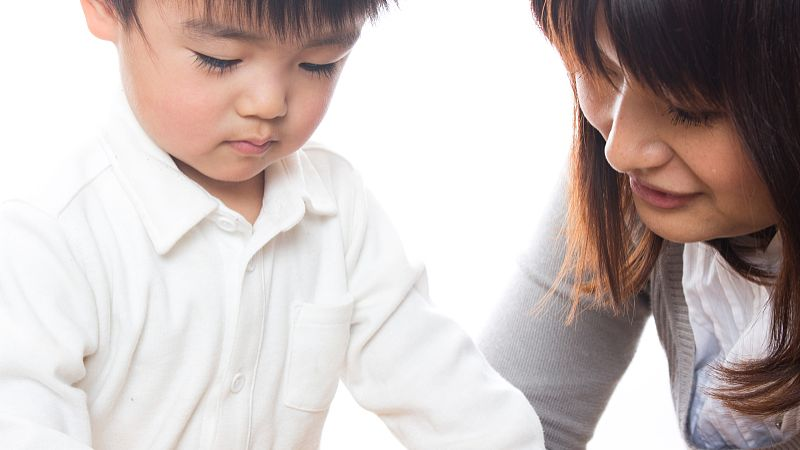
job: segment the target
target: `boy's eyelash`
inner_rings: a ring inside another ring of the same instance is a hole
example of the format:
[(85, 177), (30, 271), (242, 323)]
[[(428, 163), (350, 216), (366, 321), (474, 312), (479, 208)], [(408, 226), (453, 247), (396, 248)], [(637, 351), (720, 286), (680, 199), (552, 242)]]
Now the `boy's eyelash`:
[[(243, 61), (238, 59), (232, 60), (225, 60), (212, 57), (198, 52), (194, 52), (195, 63), (201, 68), (206, 70), (210, 73), (215, 73), (221, 75), (234, 69), (234, 68)], [(300, 68), (315, 75), (326, 78), (330, 78), (337, 72), (339, 65), (339, 61), (326, 64), (299, 63)]]
[(713, 120), (717, 117), (717, 114), (710, 112), (689, 112), (673, 106), (668, 106), (667, 111), (671, 118), (672, 125), (683, 125), (691, 127), (705, 126), (709, 126)]
[(194, 52), (195, 63), (201, 68), (206, 70), (210, 73), (214, 73), (221, 75), (234, 69), (242, 61), (237, 59), (235, 60), (225, 60), (212, 57), (196, 52)]
[(303, 63), (299, 64), (300, 68), (315, 75), (322, 77), (329, 78), (333, 77), (338, 69), (339, 61), (327, 64), (323, 64)]

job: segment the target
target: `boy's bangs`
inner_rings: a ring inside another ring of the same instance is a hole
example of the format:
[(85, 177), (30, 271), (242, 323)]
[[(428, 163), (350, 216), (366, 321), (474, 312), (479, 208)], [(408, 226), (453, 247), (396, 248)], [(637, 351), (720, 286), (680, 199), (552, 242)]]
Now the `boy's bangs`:
[(282, 40), (299, 40), (325, 32), (334, 33), (338, 31), (351, 30), (367, 20), (375, 19), (381, 11), (388, 7), (389, 0), (173, 0), (184, 2), (204, 19), (214, 22), (234, 25), (245, 30), (257, 30)]
[(543, 31), (562, 56), (570, 72), (579, 72), (612, 80), (615, 78), (597, 42), (597, 37), (606, 30), (609, 42), (617, 52), (617, 57), (624, 73), (651, 90), (658, 96), (670, 99), (684, 106), (702, 108), (721, 108), (724, 103), (720, 61), (725, 52), (721, 24), (724, 14), (722, 3), (691, 0), (532, 0), (532, 9)]
[[(300, 40), (322, 33), (334, 33), (342, 31), (350, 31), (367, 20), (373, 20), (395, 0), (157, 0), (174, 2), (188, 8), (202, 19), (214, 23), (232, 25), (244, 30), (259, 31), (282, 40)], [(136, 13), (138, 0), (106, 0), (126, 26), (134, 26), (141, 30), (141, 24)]]

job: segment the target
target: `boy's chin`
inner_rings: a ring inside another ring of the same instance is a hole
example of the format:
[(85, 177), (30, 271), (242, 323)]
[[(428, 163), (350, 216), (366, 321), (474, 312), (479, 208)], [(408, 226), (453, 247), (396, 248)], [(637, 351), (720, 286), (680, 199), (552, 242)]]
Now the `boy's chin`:
[(263, 174), (269, 164), (265, 166), (257, 165), (258, 166), (251, 165), (244, 167), (230, 167), (225, 170), (221, 170), (217, 167), (205, 168), (193, 166), (177, 159), (174, 156), (173, 159), (182, 173), (202, 186), (206, 186), (209, 183), (216, 183), (233, 184), (246, 183), (252, 181)]
[(259, 170), (236, 173), (210, 174), (204, 174), (206, 177), (218, 182), (235, 184), (238, 183), (244, 183), (252, 181), (258, 177), (262, 177), (266, 167)]

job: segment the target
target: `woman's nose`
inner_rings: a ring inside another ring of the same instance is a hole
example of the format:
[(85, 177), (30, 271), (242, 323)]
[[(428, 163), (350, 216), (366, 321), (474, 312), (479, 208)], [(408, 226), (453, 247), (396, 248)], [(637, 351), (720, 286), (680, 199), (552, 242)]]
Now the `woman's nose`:
[(606, 137), (605, 156), (609, 164), (617, 171), (622, 173), (629, 172), (644, 171), (657, 168), (669, 162), (673, 155), (670, 146), (660, 138), (658, 131), (664, 118), (663, 114), (653, 100), (642, 94), (632, 90), (629, 86), (623, 85), (617, 95), (614, 106), (611, 110), (610, 128)]

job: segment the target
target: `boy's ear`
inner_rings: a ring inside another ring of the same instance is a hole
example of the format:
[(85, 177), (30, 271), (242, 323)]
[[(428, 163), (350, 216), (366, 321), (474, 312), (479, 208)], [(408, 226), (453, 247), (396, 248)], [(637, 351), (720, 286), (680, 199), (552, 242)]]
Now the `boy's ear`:
[(120, 24), (114, 12), (109, 5), (107, 0), (80, 0), (81, 4), (89, 30), (97, 38), (113, 42), (116, 42), (119, 30)]

